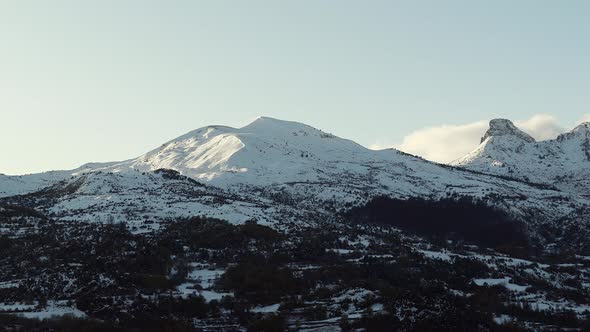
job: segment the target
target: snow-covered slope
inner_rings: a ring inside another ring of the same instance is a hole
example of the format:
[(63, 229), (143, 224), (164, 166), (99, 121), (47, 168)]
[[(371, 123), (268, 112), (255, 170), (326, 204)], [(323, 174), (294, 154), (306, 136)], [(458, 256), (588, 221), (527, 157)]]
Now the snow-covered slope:
[(358, 168), (358, 164), (383, 159), (379, 153), (375, 153), (351, 141), (340, 138), (303, 124), (262, 117), (240, 129), (218, 126), (211, 126), (196, 130), (165, 144), (159, 148), (131, 161), (114, 166), (113, 170), (123, 171), (127, 168), (149, 171), (164, 168), (177, 170), (182, 174), (198, 180), (206, 181), (216, 185), (226, 186), (238, 183), (257, 185), (302, 181), (309, 182), (320, 181), (330, 176), (324, 172), (339, 173)]
[(51, 171), (41, 173), (15, 176), (8, 176), (0, 173), (0, 197), (5, 197), (17, 195), (21, 195), (31, 193), (53, 185), (57, 183), (79, 175), (116, 164), (119, 162), (111, 162), (109, 163), (88, 163), (80, 167), (73, 170)]
[[(531, 224), (560, 220), (571, 220), (590, 205), (587, 199), (575, 193), (560, 191), (519, 180), (514, 180), (433, 163), (392, 149), (373, 151), (352, 142), (303, 124), (263, 117), (242, 128), (211, 126), (195, 130), (137, 158), (122, 162), (105, 164), (62, 173), (50, 180), (42, 176), (43, 182), (28, 186), (13, 185), (12, 193), (30, 193), (22, 197), (10, 198), (20, 204), (33, 205), (57, 219), (99, 221), (122, 220), (143, 228), (146, 223), (157, 228), (157, 220), (184, 216), (205, 215), (237, 222), (255, 219), (265, 223), (299, 225), (320, 220), (324, 221), (338, 218), (336, 212), (363, 204), (375, 196), (436, 198), (454, 196), (468, 196), (480, 198), (523, 217), (532, 215)], [(530, 144), (526, 135), (501, 135), (497, 132), (486, 140), (513, 140), (517, 145)], [(18, 178), (6, 177), (0, 185), (8, 182), (17, 183)], [(31, 192), (46, 185), (50, 186), (38, 192)], [(32, 182), (33, 175), (24, 177)], [(504, 125), (510, 131), (513, 126)]]
[(563, 134), (552, 140), (537, 142), (528, 135), (516, 128), (509, 120), (495, 119), (490, 122), (490, 128), (483, 138), (481, 144), (474, 151), (451, 164), (473, 170), (513, 177), (539, 183), (545, 183), (553, 185), (563, 190), (583, 195), (590, 196), (590, 122), (581, 124), (568, 133)]
[(455, 194), (483, 197), (492, 192), (502, 195), (515, 197), (538, 189), (517, 181), (506, 181), (495, 177), (471, 173), (438, 165), (391, 149), (375, 151), (366, 148), (352, 141), (344, 139), (300, 123), (262, 117), (240, 129), (216, 126), (202, 128), (182, 136), (138, 158), (102, 169), (109, 172), (124, 173), (134, 170), (149, 172), (163, 168), (174, 170), (187, 177), (233, 192), (251, 191), (255, 188), (267, 191), (281, 191), (308, 201), (340, 201), (361, 202), (364, 197), (375, 195), (391, 195), (403, 197), (420, 196), (441, 196)]

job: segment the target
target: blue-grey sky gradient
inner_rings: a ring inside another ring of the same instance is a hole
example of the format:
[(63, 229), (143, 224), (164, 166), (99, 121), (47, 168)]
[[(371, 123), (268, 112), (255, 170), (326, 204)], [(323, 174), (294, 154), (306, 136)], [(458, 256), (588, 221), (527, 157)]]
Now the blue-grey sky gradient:
[(211, 124), (241, 126), (260, 115), (304, 122), (368, 146), (377, 142), (399, 142), (414, 129), (445, 124), (459, 124), (497, 117), (524, 119), (539, 113), (554, 114), (567, 127), (589, 111), (590, 92), (590, 1), (499, 0), (495, 1), (447, 0), (388, 1), (311, 0), (287, 1), (111, 0), (62, 0), (44, 1), (20, 0), (0, 2), (0, 173), (17, 174), (47, 170), (73, 168), (85, 162), (119, 160), (134, 157), (192, 129)]

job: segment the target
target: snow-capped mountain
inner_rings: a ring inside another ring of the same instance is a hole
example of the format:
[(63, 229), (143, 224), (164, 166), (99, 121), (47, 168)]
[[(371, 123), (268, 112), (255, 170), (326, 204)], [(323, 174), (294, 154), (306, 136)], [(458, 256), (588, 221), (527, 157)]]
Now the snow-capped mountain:
[[(0, 178), (0, 186), (5, 196), (16, 195), (5, 199), (37, 208), (58, 219), (96, 221), (121, 220), (146, 230), (157, 226), (160, 219), (200, 215), (209, 216), (240, 223), (253, 219), (269, 224), (299, 225), (320, 220), (338, 219), (338, 213), (355, 206), (361, 206), (377, 195), (398, 198), (417, 197), (431, 199), (462, 196), (476, 197), (521, 217), (533, 215), (527, 222), (531, 224), (563, 220), (572, 221), (590, 205), (587, 199), (578, 194), (531, 182), (475, 172), (433, 163), (392, 149), (373, 151), (353, 142), (300, 123), (263, 117), (242, 128), (211, 126), (195, 130), (139, 157), (124, 162), (87, 165), (75, 170), (24, 176)], [(485, 141), (506, 140), (520, 146), (533, 143), (528, 136), (507, 123), (495, 124), (493, 132)], [(560, 139), (576, 141), (582, 130)]]
[(198, 180), (221, 186), (234, 185), (238, 183), (257, 185), (302, 181), (311, 182), (323, 180), (328, 177), (324, 172), (336, 166), (335, 173), (348, 170), (347, 164), (367, 162), (379, 159), (378, 154), (373, 154), (361, 146), (351, 141), (342, 139), (303, 124), (261, 117), (245, 127), (238, 129), (221, 126), (210, 126), (193, 131), (169, 142), (161, 147), (133, 160), (113, 166), (113, 170), (122, 171), (129, 168), (145, 171), (152, 171), (163, 168), (177, 170), (182, 174)]
[(556, 139), (537, 142), (530, 136), (517, 128), (509, 120), (501, 119), (495, 119), (490, 122), (490, 128), (485, 134), (480, 144), (474, 151), (451, 164), (473, 170), (518, 178), (537, 183), (545, 183), (553, 185), (564, 191), (572, 192), (586, 196), (590, 195), (590, 138), (590, 123), (586, 122), (579, 125), (570, 132), (559, 135)]
[[(0, 179), (0, 243), (4, 256), (0, 268), (0, 312), (43, 316), (56, 312), (100, 319), (138, 319), (170, 313), (209, 331), (219, 331), (221, 325), (240, 330), (252, 320), (235, 320), (246, 309), (254, 317), (278, 312), (294, 330), (339, 330), (342, 322), (334, 319), (345, 314), (347, 324), (364, 324), (365, 317), (398, 312), (395, 325), (375, 330), (390, 330), (404, 319), (411, 332), (416, 322), (430, 318), (437, 327), (443, 317), (457, 317), (457, 323), (447, 323), (446, 331), (465, 324), (465, 308), (472, 308), (472, 315), (480, 315), (482, 297), (490, 313), (484, 320), (505, 324), (507, 314), (528, 319), (533, 305), (544, 310), (543, 323), (569, 322), (560, 309), (588, 318), (590, 269), (590, 199), (583, 194), (584, 182), (575, 188), (562, 180), (557, 189), (549, 178), (513, 177), (511, 173), (492, 174), (483, 162), (473, 170), (434, 163), (392, 149), (375, 151), (304, 124), (261, 117), (243, 128), (211, 126), (192, 131), (136, 158), (121, 162), (86, 165), (76, 169)], [(539, 156), (540, 145), (567, 171), (584, 181), (589, 126), (582, 126), (550, 143), (537, 143), (507, 120), (494, 120), (473, 160), (485, 153), (495, 152), (495, 162), (528, 163)], [(202, 314), (192, 309), (202, 296), (202, 305), (216, 308)], [(319, 317), (305, 313), (317, 311), (319, 302), (326, 313)], [(164, 294), (188, 306), (174, 304), (155, 294)], [(456, 310), (457, 303), (473, 301), (474, 305)], [(227, 304), (239, 303), (240, 313), (233, 311)], [(488, 305), (489, 293), (497, 297), (494, 306)], [(47, 298), (29, 306), (30, 299)], [(466, 330), (478, 330), (479, 322)]]

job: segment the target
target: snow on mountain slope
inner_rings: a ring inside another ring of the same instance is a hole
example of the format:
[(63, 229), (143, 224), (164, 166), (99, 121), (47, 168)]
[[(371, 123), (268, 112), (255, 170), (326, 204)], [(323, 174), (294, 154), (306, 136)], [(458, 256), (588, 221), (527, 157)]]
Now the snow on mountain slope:
[(537, 142), (514, 126), (509, 120), (495, 119), (490, 122), (490, 128), (483, 138), (480, 146), (467, 155), (451, 164), (473, 170), (513, 177), (539, 183), (546, 183), (554, 185), (562, 190), (590, 196), (590, 123), (581, 124), (568, 133), (563, 134), (553, 140)]
[[(532, 224), (559, 220), (572, 220), (590, 206), (588, 200), (577, 195), (525, 182), (433, 163), (392, 149), (373, 151), (353, 142), (300, 123), (284, 121), (263, 117), (242, 128), (212, 126), (199, 129), (177, 138), (138, 158), (59, 174), (49, 188), (20, 197), (7, 199), (23, 205), (33, 205), (57, 219), (97, 221), (119, 220), (129, 222), (140, 231), (155, 227), (160, 219), (204, 215), (239, 223), (251, 219), (271, 224), (301, 225), (309, 222), (333, 220), (339, 211), (363, 204), (374, 196), (438, 198), (452, 196), (468, 196), (482, 198), (519, 216), (536, 216), (527, 221)], [(500, 139), (514, 140), (514, 135), (495, 135), (485, 141)], [(30, 189), (17, 188), (16, 192), (25, 193)], [(525, 135), (518, 142), (527, 142)]]
[[(320, 214), (364, 203), (371, 197), (382, 195), (404, 198), (409, 197), (442, 197), (457, 195), (493, 198), (497, 203), (520, 214), (533, 210), (547, 215), (547, 219), (570, 215), (575, 207), (563, 203), (564, 199), (575, 202), (577, 198), (557, 191), (544, 189), (522, 182), (503, 179), (489, 175), (478, 174), (433, 163), (393, 150), (374, 151), (303, 124), (267, 118), (260, 118), (247, 126), (239, 129), (220, 126), (212, 126), (199, 129), (177, 138), (138, 158), (81, 173), (61, 186), (76, 189), (67, 195), (61, 195), (50, 209), (55, 215), (69, 219), (81, 218), (90, 219), (97, 213), (118, 216), (127, 220), (155, 219), (159, 217), (188, 216), (195, 213), (218, 216), (221, 204), (210, 204), (208, 189), (185, 195), (187, 183), (183, 183), (181, 191), (168, 180), (152, 176), (153, 172), (162, 169), (173, 170), (188, 178), (205, 184), (210, 188), (235, 197), (222, 204), (231, 211), (224, 216), (238, 222), (253, 218), (273, 221), (268, 206), (301, 220)], [(60, 188), (57, 192), (70, 192)], [(83, 185), (70, 185), (78, 182)]]
[[(497, 182), (497, 178), (474, 175), (450, 169), (404, 154), (392, 149), (377, 151), (370, 150), (352, 141), (340, 138), (304, 124), (263, 117), (240, 129), (218, 126), (202, 128), (182, 136), (143, 156), (105, 169), (112, 172), (125, 172), (132, 170), (147, 172), (163, 168), (175, 170), (188, 177), (230, 190), (243, 186), (268, 187), (311, 186), (327, 195), (349, 196), (355, 188), (359, 193), (375, 192), (408, 196), (439, 194), (450, 191), (481, 196)], [(522, 183), (512, 189), (512, 195), (521, 190)], [(339, 195), (342, 190), (348, 191)]]
[(173, 169), (184, 175), (216, 185), (225, 186), (237, 183), (260, 185), (299, 181), (319, 181), (325, 177), (322, 172), (336, 164), (344, 167), (345, 162), (358, 162), (374, 160), (375, 156), (367, 149), (351, 141), (339, 138), (303, 124), (261, 117), (249, 125), (239, 129), (217, 126), (202, 128), (180, 137), (147, 154), (129, 162), (114, 166), (113, 169), (123, 170), (127, 167), (144, 171), (151, 171), (162, 168)]
[(69, 181), (60, 182), (52, 187), (24, 197), (41, 202), (41, 209), (55, 218), (62, 220), (78, 220), (96, 222), (125, 222), (136, 231), (145, 231), (158, 228), (161, 219), (182, 217), (205, 216), (227, 220), (234, 223), (242, 223), (253, 218), (262, 223), (271, 223), (276, 216), (276, 210), (269, 200), (246, 194), (233, 194), (214, 187), (206, 186), (168, 170), (159, 170), (151, 173), (133, 172), (107, 172), (101, 171), (84, 173)]
[(110, 166), (119, 163), (117, 162), (112, 162), (108, 163), (88, 163), (74, 170), (54, 171), (50, 171), (42, 173), (14, 176), (8, 176), (0, 173), (0, 197), (6, 197), (31, 193), (53, 185), (58, 182), (63, 181), (71, 177), (98, 169)]

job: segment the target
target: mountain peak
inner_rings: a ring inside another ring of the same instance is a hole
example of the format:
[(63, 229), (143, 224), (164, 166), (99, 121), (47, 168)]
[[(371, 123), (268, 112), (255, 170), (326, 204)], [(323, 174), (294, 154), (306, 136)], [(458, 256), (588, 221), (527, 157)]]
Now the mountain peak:
[(507, 119), (500, 119), (492, 119), (489, 124), (489, 128), (481, 140), (482, 143), (490, 137), (497, 136), (515, 136), (527, 142), (535, 142), (534, 138), (521, 130), (514, 125), (513, 122)]
[(198, 180), (211, 181), (223, 186), (238, 178), (241, 183), (254, 184), (317, 180), (325, 175), (317, 170), (324, 164), (355, 160), (371, 160), (378, 157), (365, 148), (351, 141), (339, 138), (308, 125), (298, 122), (281, 120), (268, 117), (260, 117), (242, 128), (210, 126), (195, 130), (137, 158), (118, 165), (119, 169), (130, 168), (144, 171), (152, 171), (163, 168), (170, 169)]
[(316, 129), (312, 127), (302, 123), (292, 121), (282, 120), (270, 117), (260, 116), (252, 122), (246, 126), (240, 129), (247, 131), (254, 131), (261, 132), (268, 131), (283, 131), (307, 129)]
[(312, 126), (303, 123), (292, 121), (282, 120), (263, 116), (258, 118), (246, 126), (238, 130), (242, 133), (253, 133), (264, 136), (284, 137), (290, 137), (294, 136), (305, 137), (337, 138), (335, 136), (325, 132)]
[(584, 122), (574, 128), (571, 132), (572, 133), (577, 133), (582, 132), (586, 133), (590, 132), (590, 122)]
[(590, 139), (590, 122), (583, 122), (577, 126), (569, 132), (562, 134), (557, 137), (557, 140), (561, 142), (562, 141), (570, 139), (577, 137), (584, 139)]

